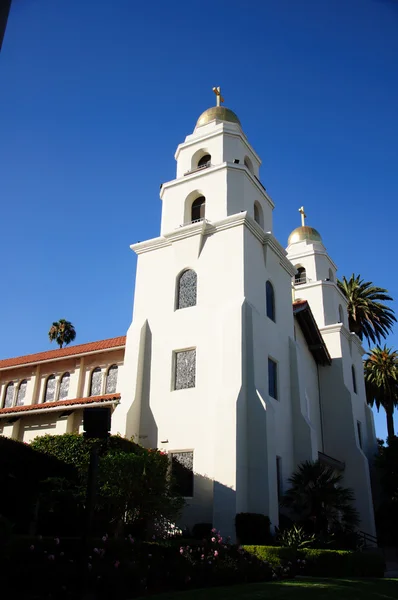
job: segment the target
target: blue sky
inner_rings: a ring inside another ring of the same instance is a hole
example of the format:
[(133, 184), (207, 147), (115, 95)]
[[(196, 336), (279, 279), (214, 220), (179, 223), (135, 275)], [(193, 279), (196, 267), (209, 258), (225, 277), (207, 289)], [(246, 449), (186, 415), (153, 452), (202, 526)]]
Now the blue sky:
[[(275, 203), (274, 233), (284, 246), (291, 230), (300, 224), (297, 208), (304, 203), (310, 224), (320, 230), (328, 251), (339, 268), (339, 276), (355, 272), (387, 289), (398, 300), (398, 278), (395, 273), (398, 187), (397, 151), (398, 129), (398, 1), (387, 0), (217, 0), (208, 5), (184, 0), (139, 3), (127, 0), (14, 0), (0, 58), (0, 170), (2, 285), (0, 300), (0, 357), (5, 357), (48, 349), (47, 332), (52, 321), (64, 317), (75, 323), (78, 343), (125, 334), (131, 318), (136, 256), (129, 250), (129, 244), (159, 235), (160, 213), (159, 184), (175, 177), (174, 150), (187, 134), (191, 133), (198, 115), (215, 101), (210, 88), (220, 84), (228, 106), (238, 113), (247, 136), (263, 160), (261, 178)], [(378, 436), (385, 436), (385, 415), (376, 416)], [(387, 342), (398, 347), (396, 332)]]

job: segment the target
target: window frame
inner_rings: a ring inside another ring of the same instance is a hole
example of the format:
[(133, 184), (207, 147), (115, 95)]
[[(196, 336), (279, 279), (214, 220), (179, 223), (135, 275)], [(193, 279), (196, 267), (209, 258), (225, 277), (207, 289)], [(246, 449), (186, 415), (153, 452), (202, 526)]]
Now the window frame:
[[(279, 401), (279, 392), (278, 363), (275, 359), (270, 356), (268, 356), (268, 395), (272, 398), (277, 401)], [(270, 368), (271, 364), (275, 365), (275, 376), (274, 381), (275, 397), (271, 392), (271, 387)]]
[(107, 391), (107, 387), (109, 372), (113, 367), (116, 367), (117, 371), (116, 384), (116, 388), (117, 390), (117, 385), (119, 373), (119, 365), (116, 363), (112, 363), (106, 370), (105, 375), (104, 390), (104, 394), (112, 394), (116, 393), (116, 389), (114, 392), (109, 392)]
[[(8, 382), (7, 382), (4, 389), (1, 407), (4, 408), (12, 408), (15, 404), (15, 395), (17, 387), (16, 388), (15, 381), (10, 381)], [(13, 390), (13, 395), (11, 405), (8, 407), (5, 406), (6, 399), (7, 395), (7, 391), (10, 386), (12, 386)]]
[[(187, 267), (182, 270), (177, 276), (176, 280), (175, 303), (175, 311), (179, 310), (183, 310), (197, 306), (198, 300), (198, 275), (195, 269), (191, 268), (192, 267)], [(195, 304), (187, 306), (181, 307), (179, 306), (180, 290), (180, 284), (182, 276), (188, 271), (192, 271), (195, 275), (196, 279), (196, 285)]]
[[(275, 294), (275, 290), (274, 286), (269, 278), (266, 282), (266, 314), (269, 319), (275, 323), (276, 323), (276, 311)], [(272, 313), (272, 317), (269, 313), (269, 288), (271, 291)]]
[(362, 450), (363, 448), (363, 442), (362, 429), (362, 425), (361, 421), (357, 420), (357, 431), (359, 446)]
[(356, 377), (356, 372), (355, 367), (352, 363), (351, 367), (352, 383), (353, 388), (353, 392), (356, 394), (358, 394), (357, 382)]
[(182, 497), (186, 499), (193, 499), (195, 492), (195, 485), (194, 462), (194, 455), (195, 453), (193, 448), (185, 448), (183, 449), (174, 449), (168, 451), (169, 465), (169, 472), (171, 477), (172, 475), (173, 459), (173, 455), (177, 454), (192, 453), (192, 480), (191, 484), (192, 490), (192, 495), (183, 495)]
[[(171, 387), (171, 391), (185, 391), (197, 388), (197, 347), (193, 346), (189, 347), (175, 350), (172, 351), (172, 370)], [(188, 352), (190, 351), (195, 351), (195, 384), (196, 385), (182, 388), (181, 387), (177, 388), (176, 386), (177, 378), (177, 354), (184, 352)]]
[[(102, 367), (98, 365), (96, 366), (90, 370), (90, 374), (89, 381), (88, 392), (87, 397), (94, 397), (98, 395), (102, 395), (103, 393), (104, 379), (104, 372), (103, 367)], [(92, 379), (94, 372), (99, 372), (96, 370), (99, 370), (101, 374), (101, 386), (99, 394), (95, 394), (95, 395), (91, 394), (92, 384)]]
[[(192, 223), (199, 222), (204, 220), (206, 215), (206, 198), (204, 195), (200, 195), (193, 200), (190, 209), (190, 222)], [(194, 205), (198, 203), (199, 200), (204, 200), (196, 207), (195, 205), (195, 209), (199, 208), (199, 217), (195, 218), (192, 217), (194, 217), (193, 213), (194, 207)]]
[[(59, 376), (57, 384), (56, 397), (56, 401), (62, 401), (67, 399), (69, 395), (70, 377), (70, 372), (68, 371), (64, 371), (61, 376)], [(67, 374), (69, 378), (68, 395), (64, 398), (60, 398), (60, 394), (62, 381), (63, 379)]]
[[(54, 402), (57, 401), (57, 379), (55, 373), (52, 373), (46, 377), (44, 387), (42, 399), (42, 403)], [(52, 380), (52, 377), (55, 381), (54, 394), (54, 399), (52, 400), (46, 400), (48, 383), (51, 378)]]

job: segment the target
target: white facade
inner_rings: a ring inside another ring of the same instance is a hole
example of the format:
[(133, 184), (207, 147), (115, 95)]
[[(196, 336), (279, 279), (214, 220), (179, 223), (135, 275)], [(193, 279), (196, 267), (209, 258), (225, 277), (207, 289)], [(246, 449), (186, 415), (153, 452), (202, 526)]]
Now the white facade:
[[(56, 368), (58, 379), (66, 369), (71, 374), (69, 398), (82, 399), (92, 396), (89, 383), (93, 368), (99, 364), (104, 374), (111, 364), (119, 365), (117, 397), (108, 398), (103, 384), (99, 401), (113, 403), (112, 431), (193, 461), (194, 481), (180, 525), (210, 522), (224, 534), (234, 536), (234, 519), (237, 512), (256, 512), (268, 515), (273, 525), (278, 525), (278, 494), (287, 488), (287, 480), (300, 462), (319, 458), (344, 470), (344, 484), (354, 489), (363, 531), (375, 535), (368, 461), (377, 449), (372, 414), (365, 402), (361, 343), (347, 328), (346, 302), (336, 286), (336, 267), (319, 238), (293, 240), (286, 252), (272, 234), (273, 203), (259, 179), (260, 159), (244, 135), (236, 115), (221, 107), (202, 114), (200, 126), (176, 149), (176, 178), (161, 186), (162, 214), (160, 237), (131, 246), (138, 256), (133, 318), (124, 347), (106, 348), (98, 355), (88, 352), (81, 357), (72, 356)], [(64, 416), (59, 412), (0, 409), (0, 432), (28, 442), (37, 434), (80, 430), (82, 405)], [(0, 361), (2, 403), (14, 368), (28, 381), (25, 403), (42, 404), (45, 380), (55, 367), (39, 361), (35, 367), (23, 365), (9, 368), (7, 361)], [(298, 268), (306, 275), (291, 288)], [(275, 303), (266, 304), (271, 284)], [(354, 391), (353, 369), (357, 380)]]

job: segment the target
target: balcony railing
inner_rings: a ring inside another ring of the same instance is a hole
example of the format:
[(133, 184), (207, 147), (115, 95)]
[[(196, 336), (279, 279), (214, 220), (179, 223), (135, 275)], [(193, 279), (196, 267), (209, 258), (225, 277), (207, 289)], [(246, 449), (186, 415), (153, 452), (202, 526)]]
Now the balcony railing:
[(195, 168), (184, 173), (184, 176), (203, 170), (212, 166), (211, 161), (208, 161), (208, 162), (200, 166), (196, 167)]
[(307, 283), (307, 281), (308, 281), (306, 276), (301, 276), (299, 277), (295, 277), (294, 281), (294, 285), (301, 285)]
[(183, 227), (194, 224), (202, 222), (209, 222), (208, 220), (203, 217), (204, 218), (195, 219), (184, 223), (179, 226), (179, 227)]

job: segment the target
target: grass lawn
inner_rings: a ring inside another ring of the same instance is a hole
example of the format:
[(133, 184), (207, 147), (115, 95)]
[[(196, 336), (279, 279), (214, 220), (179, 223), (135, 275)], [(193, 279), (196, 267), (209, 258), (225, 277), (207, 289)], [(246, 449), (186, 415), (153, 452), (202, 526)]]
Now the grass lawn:
[(260, 583), (227, 587), (219, 587), (196, 590), (191, 590), (187, 592), (175, 592), (152, 596), (150, 600), (221, 600), (225, 598), (229, 600), (324, 600), (382, 600), (398, 600), (398, 579), (311, 579), (299, 578), (299, 579), (268, 583)]

